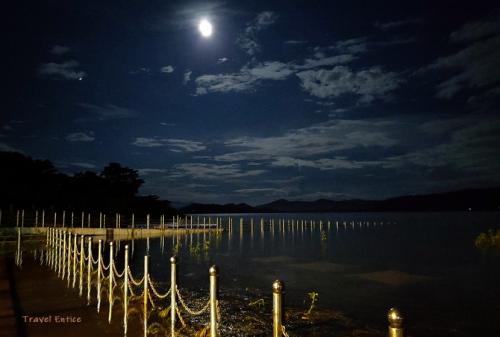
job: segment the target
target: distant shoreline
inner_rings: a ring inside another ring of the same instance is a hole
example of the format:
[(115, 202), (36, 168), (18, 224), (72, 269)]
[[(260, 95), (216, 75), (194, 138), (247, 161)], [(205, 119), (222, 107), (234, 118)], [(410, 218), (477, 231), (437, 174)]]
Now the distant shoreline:
[(193, 203), (185, 207), (179, 208), (180, 212), (187, 214), (220, 213), (332, 213), (367, 212), (377, 213), (382, 212), (474, 212), (483, 211), (496, 212), (500, 211), (500, 188), (490, 188), (488, 189), (470, 189), (451, 192), (423, 195), (404, 196), (380, 200), (343, 200), (337, 201), (325, 199), (320, 199), (313, 201), (292, 201), (281, 199), (262, 205), (252, 206), (244, 203), (236, 204), (211, 204)]

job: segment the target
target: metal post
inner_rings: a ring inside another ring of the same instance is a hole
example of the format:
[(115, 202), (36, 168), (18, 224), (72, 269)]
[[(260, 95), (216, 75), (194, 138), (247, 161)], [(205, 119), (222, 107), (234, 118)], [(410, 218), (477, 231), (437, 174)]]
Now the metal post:
[[(145, 254), (144, 259), (144, 281), (143, 290), (144, 288), (143, 295), (143, 312), (144, 318), (143, 322), (144, 324), (143, 328), (144, 332), (144, 337), (147, 337), (147, 331), (148, 321), (147, 317), (148, 313), (147, 311), (148, 295), (148, 268), (149, 256)], [(171, 310), (175, 310), (172, 307)]]
[(273, 337), (282, 337), (282, 319), (283, 315), (282, 310), (282, 298), (283, 284), (280, 280), (276, 280), (273, 284), (272, 289), (273, 287)]
[(16, 215), (16, 227), (19, 227), (19, 210), (17, 210)]
[(79, 296), (82, 296), (83, 288), (83, 273), (84, 253), (84, 235), (81, 235), (80, 246), (80, 262), (79, 283)]
[(72, 210), (71, 215), (71, 226), (73, 229), (74, 225), (74, 213)]
[(132, 221), (131, 219), (132, 223), (132, 229), (134, 229), (135, 216), (133, 212), (132, 217)]
[(147, 220), (146, 218), (147, 222), (147, 228), (149, 231), (150, 225), (150, 216), (151, 215), (147, 214)]
[(388, 335), (390, 337), (404, 337), (403, 320), (403, 318), (400, 312), (395, 308), (391, 308), (388, 313), (388, 322), (389, 320)]
[(87, 271), (87, 303), (90, 304), (91, 286), (91, 277), (92, 257), (92, 252), (91, 247), (92, 239), (90, 236), (88, 239), (88, 252)]
[[(38, 210), (36, 210), (35, 213), (35, 227), (38, 227)], [(1, 211), (0, 213), (0, 219), (1, 217)]]
[(74, 288), (76, 284), (76, 271), (77, 247), (77, 235), (75, 232), (74, 236), (73, 253), (73, 276), (72, 287)]
[(100, 309), (101, 299), (101, 276), (102, 256), (102, 239), (98, 240), (98, 268), (97, 273), (98, 271), (97, 278), (97, 311), (99, 314)]
[(175, 337), (175, 332), (176, 310), (176, 274), (177, 274), (176, 269), (176, 260), (175, 256), (170, 258), (171, 266), (171, 306), (170, 310), (171, 314), (171, 337)]
[(66, 231), (64, 231), (63, 234), (63, 241), (61, 255), (62, 260), (60, 264), (59, 265), (60, 269), (59, 267), (58, 277), (61, 273), (61, 265), (62, 267), (62, 279), (64, 279), (65, 273), (66, 254)]
[(108, 321), (110, 324), (112, 316), (113, 296), (113, 258), (114, 260), (113, 251), (113, 242), (110, 242), (109, 245), (110, 250), (109, 255), (109, 279), (108, 300), (109, 304)]
[(127, 322), (128, 312), (128, 270), (129, 250), (129, 246), (125, 244), (125, 251), (124, 272), (124, 315), (123, 320), (124, 328), (124, 332), (125, 336), (127, 334), (128, 326)]
[(42, 227), (44, 227), (45, 221), (45, 210), (42, 210)]
[(67, 258), (67, 286), (69, 287), (70, 280), (71, 264), (71, 256), (72, 252), (71, 247), (71, 238), (72, 236), (70, 231), (68, 234), (68, 239)]
[(65, 216), (66, 212), (64, 211), (63, 210), (62, 217), (62, 227), (65, 227)]
[(21, 227), (24, 227), (24, 208), (21, 213)]
[(210, 337), (217, 337), (218, 325), (217, 319), (218, 289), (218, 268), (214, 265), (209, 269), (210, 287)]

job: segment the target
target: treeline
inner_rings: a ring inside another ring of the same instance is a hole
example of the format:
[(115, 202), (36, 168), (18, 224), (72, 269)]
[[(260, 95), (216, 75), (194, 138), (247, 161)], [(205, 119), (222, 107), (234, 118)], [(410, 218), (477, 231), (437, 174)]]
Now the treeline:
[(138, 190), (144, 182), (139, 176), (137, 171), (123, 166), (118, 163), (110, 163), (99, 173), (85, 171), (72, 176), (59, 172), (49, 160), (36, 160), (22, 154), (13, 152), (0, 152), (0, 206), (4, 209), (21, 209), (74, 210), (79, 211), (146, 212), (168, 214), (174, 214), (175, 210), (170, 206), (170, 202), (166, 200), (160, 200), (158, 196), (153, 195), (145, 196), (138, 196)]

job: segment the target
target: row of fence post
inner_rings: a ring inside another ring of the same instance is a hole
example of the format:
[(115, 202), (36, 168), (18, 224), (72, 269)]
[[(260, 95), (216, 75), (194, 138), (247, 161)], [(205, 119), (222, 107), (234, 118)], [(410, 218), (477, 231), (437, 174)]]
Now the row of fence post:
[[(66, 234), (66, 231), (50, 228), (47, 234), (47, 243), (54, 249), (50, 259), (47, 258), (49, 264), (64, 281), (66, 270), (69, 286), (71, 258), (73, 259), (73, 288), (76, 282), (77, 237), (75, 233), (71, 244), (71, 233)], [(272, 333), (273, 337), (288, 336), (283, 322), (283, 303), (284, 285), (282, 281), (276, 280), (272, 286), (272, 297), (273, 309), (272, 313), (273, 325)], [(209, 287), (210, 337), (218, 337), (218, 270), (216, 266), (212, 266), (209, 270), (210, 289)], [(170, 257), (171, 268), (170, 311), (171, 328), (171, 337), (175, 337), (175, 329), (177, 309), (176, 291), (177, 287), (177, 261), (175, 257)], [(400, 312), (396, 308), (391, 308), (388, 313), (389, 329), (388, 327), (388, 337), (404, 337), (403, 318)], [(144, 337), (147, 337), (148, 320), (149, 282), (149, 255), (144, 255), (143, 307), (144, 319)], [(127, 318), (128, 311), (129, 261), (129, 246), (125, 244), (124, 269), (124, 309), (123, 324), (126, 335), (128, 329)], [(109, 277), (108, 299), (109, 305), (108, 322), (111, 322), (113, 301), (114, 265), (114, 243), (109, 242)], [(98, 241), (97, 297), (97, 311), (99, 312), (101, 301), (101, 267), (103, 263), (102, 256), (102, 239)], [(87, 287), (87, 299), (90, 303), (91, 284), (92, 248), (92, 240), (89, 236), (88, 240)], [(84, 249), (84, 237), (82, 234), (80, 242), (80, 296), (82, 296), (83, 282), (83, 266), (85, 258)], [(20, 229), (18, 235), (18, 246), (20, 243)]]

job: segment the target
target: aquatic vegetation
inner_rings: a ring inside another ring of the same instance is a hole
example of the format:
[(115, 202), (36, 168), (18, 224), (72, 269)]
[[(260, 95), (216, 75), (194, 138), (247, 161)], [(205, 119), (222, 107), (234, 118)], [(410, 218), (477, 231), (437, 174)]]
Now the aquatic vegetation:
[(479, 249), (488, 249), (495, 248), (500, 249), (500, 229), (497, 229), (496, 232), (492, 229), (489, 230), (489, 231), (485, 233), (481, 233), (476, 237), (475, 242), (475, 246)]
[(249, 306), (251, 306), (264, 307), (265, 303), (265, 300), (263, 298), (259, 298), (261, 299), (258, 299), (249, 303)]
[(189, 247), (189, 251), (191, 256), (198, 257), (200, 255), (201, 249), (200, 244), (198, 243), (196, 244), (194, 244)]
[(307, 311), (303, 314), (302, 319), (309, 319), (311, 314), (316, 306), (316, 302), (318, 301), (319, 297), (319, 293), (314, 291), (308, 293), (309, 298), (311, 302), (309, 307)]

